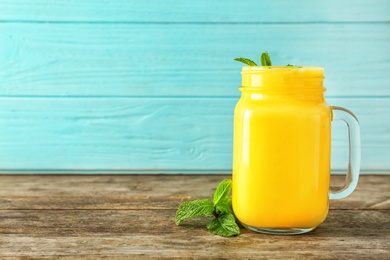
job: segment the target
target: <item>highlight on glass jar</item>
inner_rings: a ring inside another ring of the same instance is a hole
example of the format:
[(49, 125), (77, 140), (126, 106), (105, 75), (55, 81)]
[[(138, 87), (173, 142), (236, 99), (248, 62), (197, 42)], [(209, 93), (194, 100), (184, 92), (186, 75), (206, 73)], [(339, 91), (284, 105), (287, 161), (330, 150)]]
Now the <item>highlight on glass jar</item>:
[[(243, 226), (253, 231), (270, 234), (299, 234), (311, 231), (323, 222), (327, 216), (329, 208), (329, 199), (341, 199), (351, 194), (357, 185), (360, 167), (360, 136), (358, 119), (349, 110), (340, 107), (328, 105), (324, 97), (325, 88), (323, 87), (324, 71), (323, 67), (287, 66), (262, 66), (252, 65), (242, 67), (242, 77), (241, 96), (235, 108), (234, 117), (232, 192), (232, 205), (234, 213)], [(331, 123), (336, 120), (343, 120), (348, 128), (349, 144), (349, 166), (344, 185), (341, 189), (330, 188)]]

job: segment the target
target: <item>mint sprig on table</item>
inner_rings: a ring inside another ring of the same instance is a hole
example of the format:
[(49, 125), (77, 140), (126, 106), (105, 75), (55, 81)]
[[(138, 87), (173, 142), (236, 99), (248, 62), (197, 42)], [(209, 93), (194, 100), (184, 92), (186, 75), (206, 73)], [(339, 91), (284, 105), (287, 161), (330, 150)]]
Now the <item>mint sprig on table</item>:
[(207, 228), (211, 233), (222, 236), (234, 236), (240, 234), (240, 229), (236, 222), (236, 220), (232, 208), (232, 201), (229, 195), (231, 190), (231, 180), (227, 179), (220, 182), (214, 194), (213, 201), (207, 199), (201, 200), (186, 201), (180, 205), (176, 213), (176, 219), (175, 221), (176, 225), (180, 225), (184, 220), (195, 217), (204, 216), (211, 219), (207, 226)]

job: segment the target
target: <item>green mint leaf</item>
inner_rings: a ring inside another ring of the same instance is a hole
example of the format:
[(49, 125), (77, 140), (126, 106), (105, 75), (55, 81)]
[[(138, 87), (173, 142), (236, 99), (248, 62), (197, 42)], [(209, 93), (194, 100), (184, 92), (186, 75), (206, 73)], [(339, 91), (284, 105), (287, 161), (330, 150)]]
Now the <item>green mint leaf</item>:
[(222, 213), (219, 217), (212, 220), (207, 226), (208, 229), (211, 233), (222, 236), (232, 236), (239, 235), (240, 233), (240, 229), (238, 225), (236, 224), (234, 215), (230, 213)]
[(217, 214), (228, 213), (233, 214), (233, 211), (230, 205), (223, 203), (225, 204), (220, 204), (216, 206), (216, 210)]
[(175, 221), (176, 225), (180, 225), (180, 223), (186, 219), (194, 217), (201, 216), (212, 217), (213, 215), (214, 209), (214, 205), (212, 201), (208, 200), (195, 200), (193, 201), (188, 201), (181, 204), (178, 209), (176, 213), (176, 219)]
[(232, 198), (228, 196), (224, 198), (218, 203), (221, 204), (227, 204), (231, 206), (232, 206)]
[(226, 179), (221, 182), (218, 185), (214, 194), (214, 198), (213, 202), (215, 206), (216, 206), (222, 201), (227, 198), (228, 198), (228, 194), (230, 193), (231, 189), (231, 181), (230, 179)]
[(231, 197), (227, 197), (223, 199), (215, 206), (215, 210), (218, 215), (225, 212), (228, 213), (234, 214), (232, 208), (232, 199)]
[(213, 219), (208, 223), (207, 228), (211, 233), (222, 236), (234, 236), (240, 234), (240, 228), (237, 223), (240, 223), (236, 218), (232, 209), (232, 199), (229, 195), (231, 188), (231, 179), (227, 179), (220, 182), (214, 194), (214, 201), (206, 200), (197, 200), (184, 202), (179, 207), (176, 213), (176, 220), (175, 218), (176, 225), (180, 225), (181, 222), (189, 218), (200, 216), (205, 216)]
[(269, 55), (267, 51), (266, 51), (262, 53), (260, 58), (262, 66), (272, 66), (272, 63)]
[(241, 62), (250, 66), (258, 66), (255, 62), (247, 58), (246, 58), (238, 57), (240, 58), (236, 58), (233, 60)]

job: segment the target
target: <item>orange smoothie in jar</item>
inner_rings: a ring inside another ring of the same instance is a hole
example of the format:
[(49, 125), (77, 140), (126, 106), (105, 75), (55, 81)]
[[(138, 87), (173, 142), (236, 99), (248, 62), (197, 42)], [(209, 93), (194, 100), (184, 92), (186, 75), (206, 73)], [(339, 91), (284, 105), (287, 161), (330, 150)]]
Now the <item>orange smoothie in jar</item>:
[(301, 229), (306, 232), (314, 228), (324, 221), (327, 215), (329, 206), (329, 194), (331, 130), (331, 124), (332, 114), (330, 106), (324, 101), (323, 74), (323, 68), (317, 67), (251, 67), (247, 66), (242, 69), (242, 95), (236, 106), (234, 116), (234, 139), (232, 189), (233, 209), (236, 216), (243, 225), (253, 230), (270, 229), (282, 230)]

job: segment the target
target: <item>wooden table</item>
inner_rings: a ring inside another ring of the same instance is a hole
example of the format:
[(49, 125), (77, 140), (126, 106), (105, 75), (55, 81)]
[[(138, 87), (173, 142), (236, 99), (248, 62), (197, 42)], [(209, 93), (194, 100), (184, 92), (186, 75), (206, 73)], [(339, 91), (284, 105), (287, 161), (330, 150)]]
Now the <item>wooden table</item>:
[[(294, 236), (279, 236), (258, 234), (242, 229), (241, 236), (226, 238), (210, 234), (204, 227), (205, 219), (194, 219), (181, 226), (175, 226), (174, 221), (175, 211), (181, 202), (191, 199), (210, 198), (218, 182), (230, 176), (214, 175), (21, 175), (1, 175), (0, 180), (0, 258), (20, 259), (24, 256), (35, 258), (78, 258), (82, 257), (92, 259), (107, 257), (150, 258), (218, 258), (241, 259), (271, 258), (280, 259), (390, 259), (390, 176), (361, 176), (358, 188), (351, 196), (343, 200), (331, 202), (331, 209), (326, 221), (311, 233)], [(333, 181), (341, 181), (341, 176), (332, 176)]]

